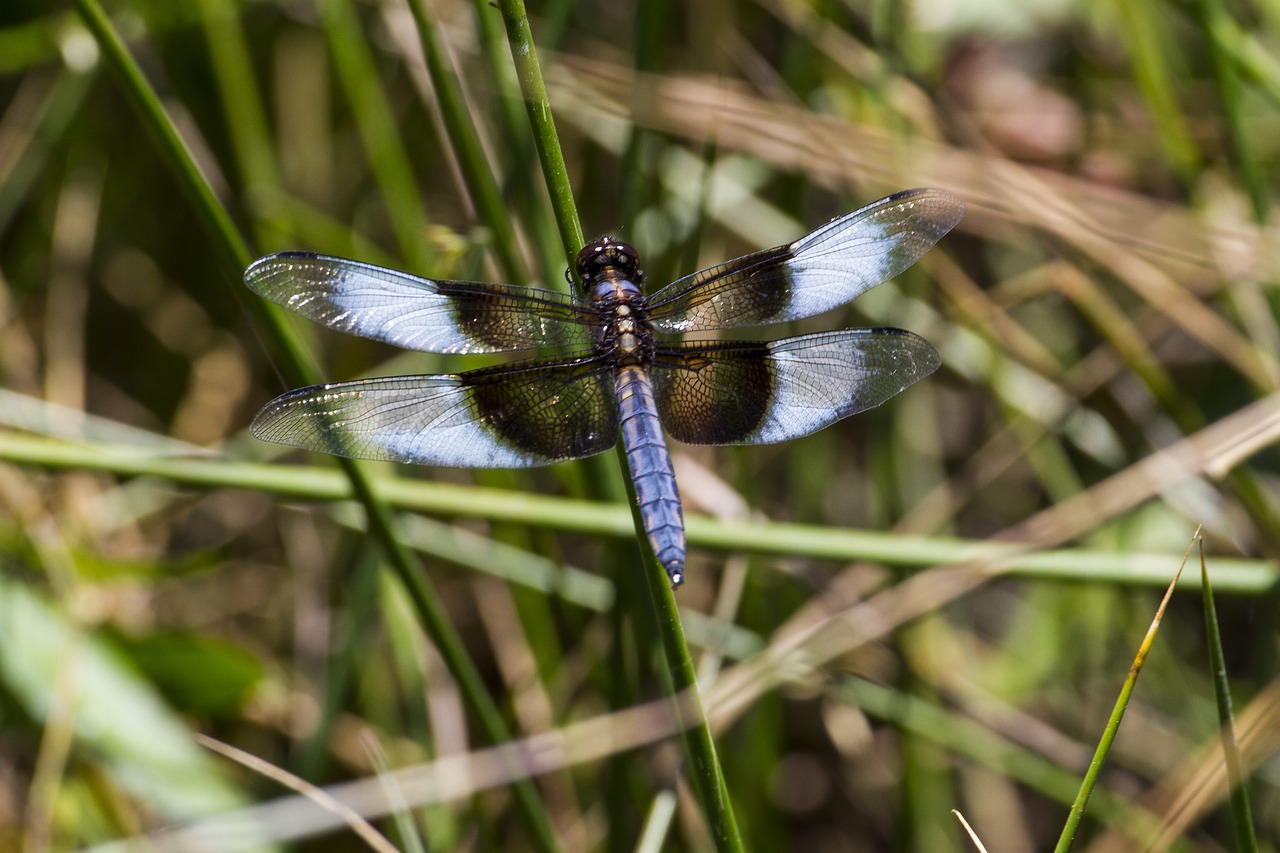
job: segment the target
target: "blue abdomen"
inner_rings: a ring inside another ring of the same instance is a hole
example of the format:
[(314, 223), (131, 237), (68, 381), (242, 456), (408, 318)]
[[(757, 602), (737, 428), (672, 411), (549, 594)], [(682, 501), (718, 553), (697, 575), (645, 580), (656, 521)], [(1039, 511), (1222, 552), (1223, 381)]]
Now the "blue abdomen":
[(653, 551), (666, 571), (674, 587), (683, 583), (685, 552), (683, 516), (672, 464), (658, 417), (652, 386), (648, 375), (641, 367), (629, 366), (619, 369), (616, 382), (622, 437), (626, 450), (638, 504)]

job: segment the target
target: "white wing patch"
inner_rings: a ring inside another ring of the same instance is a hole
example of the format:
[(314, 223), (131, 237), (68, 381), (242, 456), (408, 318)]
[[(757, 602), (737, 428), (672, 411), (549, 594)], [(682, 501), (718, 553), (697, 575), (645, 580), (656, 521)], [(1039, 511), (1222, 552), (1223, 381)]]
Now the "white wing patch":
[(747, 444), (772, 444), (808, 435), (844, 418), (879, 405), (938, 368), (940, 360), (932, 345), (917, 335), (897, 329), (854, 329), (782, 339), (767, 345), (776, 377), (775, 395), (765, 419), (756, 432), (741, 441)]
[(475, 418), (470, 392), (456, 375), (412, 377), (397, 377), (330, 384), (299, 389), (278, 397), (261, 410), (252, 424), (252, 434), (263, 440), (341, 456), (450, 467), (499, 468), (538, 467), (554, 461), (511, 447)]

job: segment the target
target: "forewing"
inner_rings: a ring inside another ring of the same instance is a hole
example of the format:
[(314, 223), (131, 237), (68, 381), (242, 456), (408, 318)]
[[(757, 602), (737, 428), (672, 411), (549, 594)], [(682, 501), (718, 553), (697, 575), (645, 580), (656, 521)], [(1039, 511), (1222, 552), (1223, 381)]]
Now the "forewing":
[(360, 262), (304, 252), (286, 252), (261, 258), (246, 269), (245, 282), (251, 290), (309, 319), (338, 330), (416, 350), (440, 353), (490, 352), (535, 349), (539, 347), (586, 347), (588, 316), (568, 298), (552, 292), (501, 284), (432, 280)]
[(771, 444), (811, 434), (845, 417), (875, 407), (938, 368), (940, 360), (932, 345), (917, 335), (897, 328), (850, 329), (765, 342), (663, 346), (651, 372), (662, 424), (671, 437), (690, 444)]
[(754, 253), (677, 280), (654, 295), (651, 301), (651, 321), (660, 332), (679, 333), (768, 324), (813, 316), (843, 304), (910, 267), (962, 218), (965, 207), (957, 197), (941, 189), (914, 189), (896, 193), (833, 221), (793, 243)]
[(260, 411), (252, 426), (253, 435), (264, 440), (342, 456), (452, 467), (497, 468), (535, 467), (596, 454), (613, 446), (618, 436), (617, 411), (610, 370), (592, 358), (552, 364), (534, 362), (447, 375), (392, 377), (307, 387), (279, 396)]

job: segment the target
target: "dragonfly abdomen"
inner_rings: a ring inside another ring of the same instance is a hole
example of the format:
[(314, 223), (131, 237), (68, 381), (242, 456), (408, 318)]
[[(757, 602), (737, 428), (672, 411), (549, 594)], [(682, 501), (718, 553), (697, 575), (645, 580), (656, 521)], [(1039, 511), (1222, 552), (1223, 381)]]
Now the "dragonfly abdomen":
[(683, 581), (685, 554), (684, 526), (680, 500), (671, 460), (660, 424), (649, 375), (640, 366), (627, 366), (618, 370), (616, 382), (622, 437), (626, 450), (637, 501), (653, 551), (666, 571), (673, 586), (679, 586)]

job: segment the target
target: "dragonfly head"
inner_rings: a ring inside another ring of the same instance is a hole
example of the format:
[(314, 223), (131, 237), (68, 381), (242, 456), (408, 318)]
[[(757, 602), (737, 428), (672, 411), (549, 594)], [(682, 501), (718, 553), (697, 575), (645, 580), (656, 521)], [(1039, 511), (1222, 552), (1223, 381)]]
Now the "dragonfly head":
[(576, 265), (578, 276), (583, 283), (605, 279), (625, 279), (638, 285), (642, 284), (643, 273), (640, 269), (638, 255), (631, 246), (608, 236), (604, 236), (583, 248), (578, 255)]

